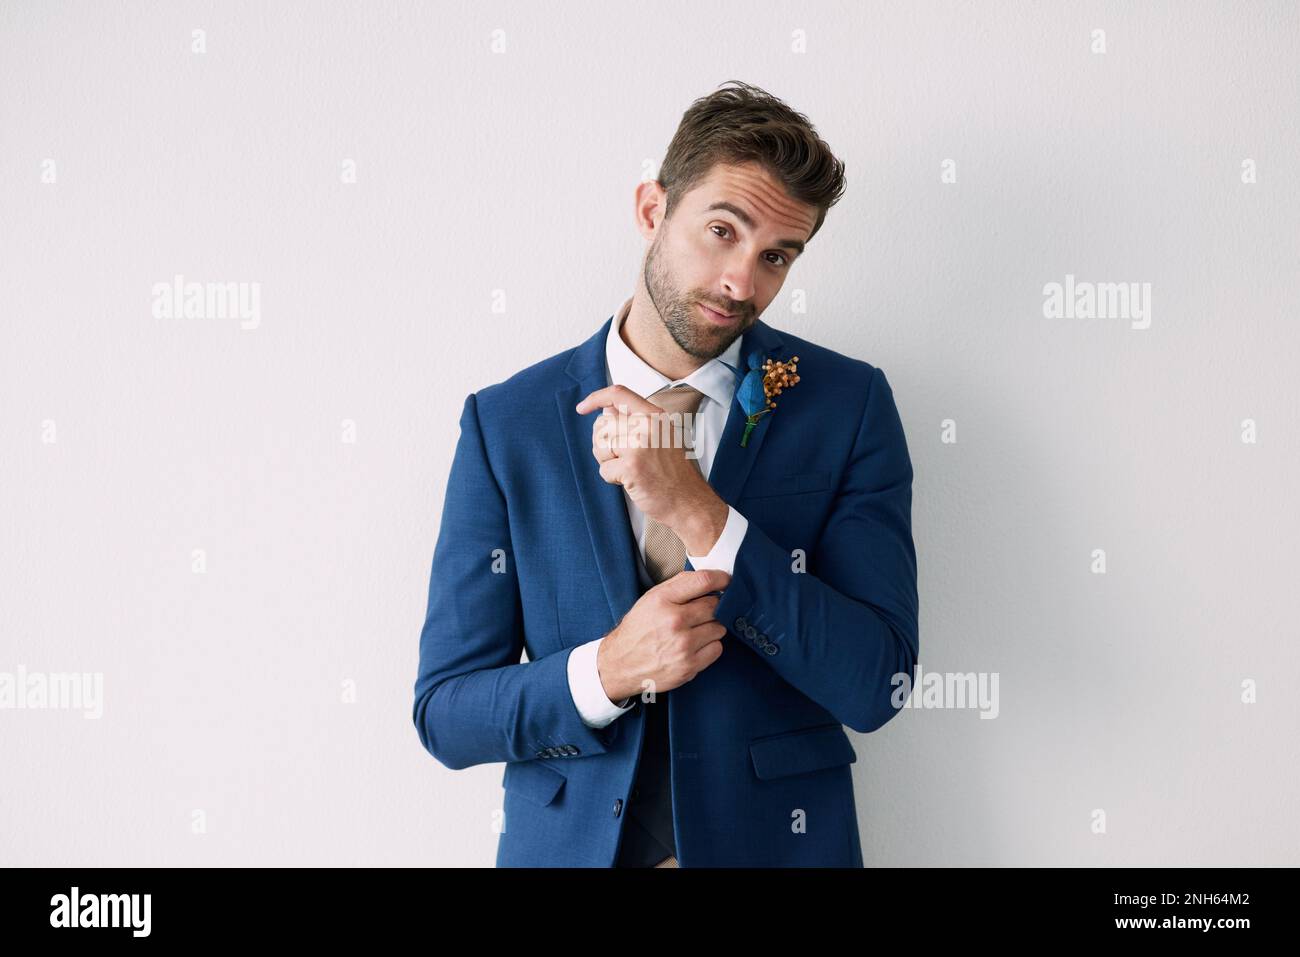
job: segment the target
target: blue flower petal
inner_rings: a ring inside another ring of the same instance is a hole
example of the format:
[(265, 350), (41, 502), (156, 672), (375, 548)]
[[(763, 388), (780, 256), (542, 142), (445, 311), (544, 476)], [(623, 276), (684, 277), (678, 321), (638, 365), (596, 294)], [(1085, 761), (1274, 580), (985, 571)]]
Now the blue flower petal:
[(742, 381), (737, 394), (741, 405), (747, 416), (762, 411), (767, 405), (767, 400), (763, 388), (763, 374), (761, 370), (756, 369), (749, 372)]

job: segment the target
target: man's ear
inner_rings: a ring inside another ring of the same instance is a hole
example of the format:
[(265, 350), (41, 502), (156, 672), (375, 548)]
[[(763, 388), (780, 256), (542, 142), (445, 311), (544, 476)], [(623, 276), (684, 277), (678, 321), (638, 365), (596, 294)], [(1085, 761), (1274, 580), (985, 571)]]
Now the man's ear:
[(647, 242), (653, 241), (665, 218), (667, 195), (662, 185), (656, 180), (644, 180), (638, 184), (634, 193), (634, 220), (638, 230)]

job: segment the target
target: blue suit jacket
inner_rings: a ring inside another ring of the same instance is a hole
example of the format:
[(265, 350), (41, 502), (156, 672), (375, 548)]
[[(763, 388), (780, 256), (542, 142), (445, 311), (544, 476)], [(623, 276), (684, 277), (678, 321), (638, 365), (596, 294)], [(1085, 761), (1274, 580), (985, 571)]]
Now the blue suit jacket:
[[(734, 399), (708, 479), (717, 494), (747, 517), (749, 526), (715, 615), (729, 629), (720, 659), (668, 695), (674, 825), (680, 866), (863, 866), (850, 766), (857, 756), (843, 727), (872, 732), (894, 717), (892, 676), (912, 672), (918, 656), (918, 604), (915, 554), (910, 525), (912, 466), (892, 392), (881, 370), (758, 322), (745, 333), (740, 353), (799, 359), (800, 384), (782, 394), (741, 447), (745, 413)], [(603, 481), (591, 451), (593, 417), (574, 412), (581, 397), (606, 386), (605, 344), (612, 317), (586, 342), (466, 397), (434, 554), (412, 714), (422, 746), (449, 769), (504, 761), (504, 818), (496, 866), (613, 866), (643, 738), (646, 714), (640, 704), (601, 730), (584, 724), (569, 692), (566, 664), (571, 649), (608, 633), (643, 593), (622, 488)]]

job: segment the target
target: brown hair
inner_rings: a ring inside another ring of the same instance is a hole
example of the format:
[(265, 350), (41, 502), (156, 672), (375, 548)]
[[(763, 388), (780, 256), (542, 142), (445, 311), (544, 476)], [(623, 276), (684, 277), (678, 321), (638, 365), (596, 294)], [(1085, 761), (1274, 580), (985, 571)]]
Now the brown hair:
[(735, 80), (722, 84), (718, 90), (694, 101), (683, 115), (661, 165), (658, 180), (667, 193), (664, 218), (670, 217), (673, 206), (720, 162), (732, 165), (758, 161), (785, 189), (792, 198), (820, 209), (810, 239), (821, 227), (828, 209), (840, 199), (845, 189), (844, 163), (835, 157), (804, 114), (796, 112), (778, 98), (754, 86)]

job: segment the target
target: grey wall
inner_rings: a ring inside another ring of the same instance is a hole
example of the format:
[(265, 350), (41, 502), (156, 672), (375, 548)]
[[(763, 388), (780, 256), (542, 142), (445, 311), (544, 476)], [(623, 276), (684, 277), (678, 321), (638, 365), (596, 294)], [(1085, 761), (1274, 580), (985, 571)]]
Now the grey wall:
[[(863, 848), (869, 864), (1298, 864), (1296, 413), (1300, 15), (1295, 4), (581, 3), (498, 4), (8, 3), (0, 7), (0, 588), (0, 673), (85, 673), (102, 679), (101, 717), (60, 707), (0, 709), (0, 862), (12, 864), (492, 864), (501, 765), (448, 772), (420, 748), (410, 716), (418, 637), (442, 498), (464, 395), (588, 337), (632, 289), (642, 247), (630, 221), (634, 184), (651, 174), (689, 101), (733, 77), (762, 85), (807, 114), (848, 165), (849, 189), (763, 319), (884, 368), (894, 389), (912, 449), (924, 669), (998, 677), (997, 718), (966, 708), (907, 710), (874, 735), (853, 735)], [(1150, 283), (1150, 319), (1044, 317), (1045, 284), (1077, 281)], [(180, 274), (190, 281), (260, 284), (257, 317), (167, 318), (153, 287)]]

